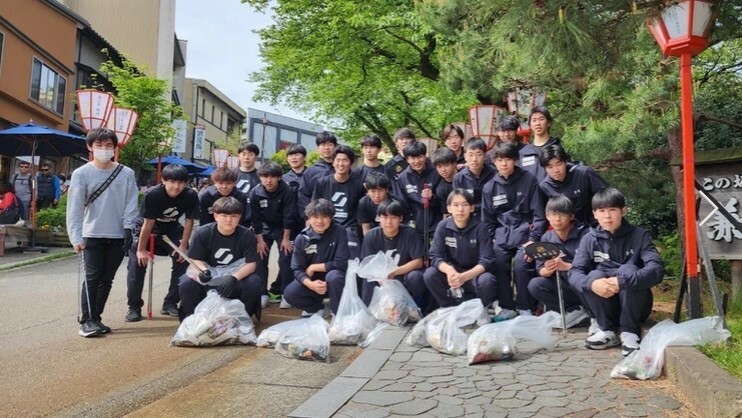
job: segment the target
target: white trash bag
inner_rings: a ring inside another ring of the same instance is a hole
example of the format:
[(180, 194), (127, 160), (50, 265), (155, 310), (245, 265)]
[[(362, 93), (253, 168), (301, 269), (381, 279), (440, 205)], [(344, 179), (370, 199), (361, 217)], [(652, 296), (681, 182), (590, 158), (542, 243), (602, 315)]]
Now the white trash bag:
[(328, 332), (331, 343), (342, 345), (356, 345), (363, 342), (376, 327), (377, 321), (358, 295), (356, 277), (359, 267), (359, 263), (357, 259), (349, 261), (343, 290), (336, 315), (333, 318)]
[(402, 326), (408, 322), (418, 322), (422, 316), (420, 310), (412, 297), (402, 283), (394, 279), (388, 279), (389, 273), (396, 269), (399, 259), (398, 255), (393, 258), (381, 251), (375, 255), (369, 256), (360, 262), (358, 275), (371, 282), (378, 282), (379, 286), (374, 288), (374, 292), (369, 306), (369, 310), (377, 320), (389, 323), (394, 326)]
[(413, 346), (429, 346), (442, 353), (453, 355), (461, 355), (465, 353), (467, 348), (467, 335), (461, 328), (478, 322), (486, 313), (480, 299), (476, 298), (464, 302), (454, 307), (440, 308), (427, 316), (414, 327), (407, 339), (407, 344)]
[(248, 315), (242, 302), (237, 299), (226, 299), (220, 296), (216, 290), (209, 290), (205, 299), (201, 301), (195, 309), (194, 313), (183, 320), (169, 345), (182, 347), (201, 346), (234, 345), (256, 343), (256, 337), (252, 321)]
[(642, 341), (639, 349), (634, 351), (615, 366), (611, 373), (611, 378), (621, 378), (639, 380), (645, 380), (657, 378), (661, 374), (664, 363), (664, 357), (666, 346), (693, 346), (711, 343), (720, 343), (727, 340), (731, 335), (730, 331), (723, 328), (723, 320), (717, 316), (708, 317), (690, 320), (677, 324), (668, 319), (662, 321), (651, 328)]
[(307, 326), (309, 318), (301, 318), (299, 319), (286, 321), (270, 326), (262, 331), (257, 338), (256, 346), (261, 347), (274, 347), (283, 333), (290, 328), (295, 326), (300, 327)]
[(330, 342), (327, 331), (328, 324), (321, 316), (314, 314), (303, 323), (295, 322), (285, 328), (275, 345), (275, 351), (285, 357), (300, 360), (310, 360), (330, 363)]
[(551, 311), (539, 316), (519, 316), (511, 320), (484, 325), (473, 332), (468, 340), (467, 349), (467, 357), (469, 365), (492, 361), (508, 360), (514, 357), (517, 352), (516, 339), (523, 339), (531, 341), (546, 349), (551, 350), (555, 347), (558, 338), (552, 335), (552, 328), (560, 326), (560, 315), (555, 312)]

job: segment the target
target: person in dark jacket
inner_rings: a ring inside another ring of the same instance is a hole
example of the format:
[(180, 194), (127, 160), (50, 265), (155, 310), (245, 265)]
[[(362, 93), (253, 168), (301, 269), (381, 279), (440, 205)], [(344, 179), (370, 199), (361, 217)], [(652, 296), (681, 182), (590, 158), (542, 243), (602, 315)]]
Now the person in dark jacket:
[(238, 151), (239, 168), (236, 170), (238, 177), (236, 185), (237, 189), (249, 197), (252, 190), (260, 184), (260, 181), (258, 171), (255, 166), (255, 164), (260, 153), (260, 148), (255, 144), (244, 140), (239, 146)]
[[(599, 329), (596, 333), (588, 337), (585, 344), (588, 349), (603, 349), (622, 344), (622, 353), (626, 355), (639, 348), (640, 323), (648, 318), (653, 304), (651, 288), (662, 281), (664, 273), (663, 262), (648, 233), (644, 229), (631, 225), (623, 218), (627, 212), (625, 197), (616, 188), (607, 188), (596, 193), (592, 200), (593, 213), (600, 226), (591, 230), (581, 241), (572, 264), (569, 280), (572, 287), (583, 293), (591, 311), (595, 315)], [(621, 331), (619, 343), (616, 333), (620, 326)]]
[(366, 190), (366, 195), (359, 200), (358, 209), (358, 223), (360, 226), (363, 237), (373, 228), (379, 226), (378, 208), (381, 203), (393, 198), (390, 194), (391, 183), (388, 177), (383, 173), (376, 172), (368, 174), (364, 182), (364, 186)]
[[(533, 263), (525, 258), (524, 246), (539, 240), (545, 231), (547, 226), (544, 216), (544, 203), (536, 178), (530, 173), (515, 164), (519, 155), (515, 144), (502, 142), (494, 147), (497, 173), (493, 177), (483, 188), (482, 197), (482, 221), (486, 224), (495, 244), (494, 249), (496, 258), (495, 273), (498, 289), (498, 300), (502, 309), (495, 319), (499, 321), (513, 318), (519, 313), (523, 315), (532, 314), (536, 307), (536, 302), (528, 293), (527, 288), (528, 282), (535, 274)], [(511, 275), (516, 284), (517, 298), (514, 305), (512, 298)], [(514, 265), (511, 272), (510, 266), (514, 259)], [(517, 306), (518, 312), (513, 311)]]
[[(453, 180), (458, 171), (457, 166), (456, 154), (449, 147), (443, 147), (434, 151), (432, 159), (432, 163), (441, 178), (441, 180), (434, 192), (437, 198), (441, 202), (445, 202), (448, 196), (453, 189)], [(440, 204), (442, 216), (448, 215), (446, 204)]]
[(300, 216), (305, 220), (305, 208), (311, 200), (316, 182), (321, 178), (330, 175), (334, 173), (333, 162), (333, 154), (338, 142), (336, 137), (333, 133), (326, 131), (322, 131), (316, 135), (315, 140), (320, 157), (315, 163), (304, 171), (303, 178), (303, 182), (300, 186), (298, 198), (298, 208)]
[(528, 144), (523, 147), (519, 150), (520, 157), (518, 165), (535, 176), (540, 183), (546, 176), (546, 171), (539, 163), (540, 150), (547, 146), (555, 144), (560, 144), (560, 138), (550, 136), (550, 130), (553, 120), (551, 115), (547, 108), (540, 106), (534, 107), (529, 117), (529, 124), (534, 136), (533, 140)]
[(386, 174), (395, 183), (398, 177), (409, 165), (404, 153), (404, 149), (411, 143), (416, 142), (416, 137), (413, 131), (408, 128), (401, 128), (394, 133), (394, 140), (396, 147), (398, 153), (385, 164)]
[(539, 158), (540, 165), (545, 168), (547, 175), (541, 182), (539, 186), (543, 194), (547, 198), (563, 195), (569, 198), (574, 206), (576, 219), (593, 227), (598, 226), (592, 212), (591, 201), (594, 194), (608, 187), (607, 183), (590, 167), (570, 163), (568, 154), (560, 145), (554, 144), (542, 148)]
[(465, 150), (463, 146), (465, 139), (465, 135), (462, 129), (458, 126), (451, 124), (449, 124), (442, 130), (440, 139), (445, 143), (446, 147), (452, 150), (456, 158), (456, 170), (459, 170), (463, 169), (466, 163), (464, 154)]
[(52, 172), (50, 164), (46, 163), (42, 163), (36, 178), (36, 189), (37, 193), (36, 208), (37, 211), (49, 207), (49, 206), (56, 207), (59, 201), (61, 193), (59, 178)]
[[(286, 152), (287, 156), (287, 161), (291, 169), (283, 175), (283, 180), (292, 190), (296, 196), (297, 203), (295, 212), (297, 220), (303, 220), (303, 214), (299, 213), (298, 197), (299, 191), (303, 185), (304, 180), (303, 176), (306, 171), (305, 164), (306, 156), (307, 152), (305, 147), (300, 144), (293, 144), (287, 148)], [(304, 227), (303, 221), (298, 224), (295, 224), (292, 233), (292, 241)]]
[(316, 182), (312, 196), (313, 201), (321, 198), (331, 201), (335, 206), (334, 220), (337, 225), (346, 229), (350, 258), (355, 258), (359, 256), (361, 247), (361, 236), (358, 223), (358, 206), (361, 199), (366, 193), (363, 182), (358, 173), (353, 173), (350, 168), (355, 160), (355, 155), (352, 149), (344, 145), (340, 145), (335, 148), (333, 159), (334, 174), (321, 178)]
[(474, 202), (474, 210), (472, 214), (475, 218), (480, 219), (481, 215), (481, 192), (485, 184), (494, 176), (496, 169), (491, 165), (486, 163), (486, 143), (481, 139), (477, 137), (469, 139), (464, 147), (465, 151), (466, 167), (454, 176), (453, 189), (463, 189), (473, 196)]
[(536, 260), (536, 271), (538, 275), (528, 283), (528, 291), (533, 297), (545, 306), (546, 310), (560, 312), (558, 290), (556, 282), (557, 276), (556, 272), (559, 271), (559, 278), (562, 282), (562, 292), (566, 314), (565, 316), (567, 328), (571, 328), (582, 322), (588, 318), (587, 310), (582, 307), (587, 303), (580, 298), (581, 293), (575, 292), (568, 283), (567, 278), (575, 252), (582, 238), (590, 229), (587, 225), (579, 220), (575, 219), (574, 208), (569, 198), (559, 195), (548, 200), (545, 211), (546, 217), (553, 229), (546, 232), (540, 241), (555, 244), (560, 250), (559, 256), (550, 260)]
[(437, 302), (442, 307), (454, 306), (468, 299), (479, 298), (486, 308), (496, 300), (496, 284), (495, 277), (491, 272), (495, 259), (492, 243), (487, 227), (473, 216), (475, 202), (473, 196), (466, 190), (458, 188), (452, 191), (447, 200), (447, 204), (451, 217), (440, 222), (436, 229), (432, 248), (430, 252), (431, 266), (424, 273), (425, 284)]
[(279, 269), (278, 276), (269, 289), (263, 289), (276, 300), (292, 280), (290, 265), (293, 246), (291, 232), (298, 220), (295, 212), (296, 196), (292, 189), (282, 180), (282, 169), (277, 163), (270, 161), (263, 164), (257, 171), (262, 183), (254, 188), (250, 195), (250, 201), (254, 230), (257, 242), (257, 249), (260, 259), (258, 263), (258, 275), (265, 280), (267, 285), (269, 259), (272, 246), (277, 242), (279, 257), (278, 263)]
[(335, 210), (334, 205), (326, 199), (319, 199), (310, 202), (306, 209), (309, 226), (303, 230), (295, 240), (291, 265), (294, 281), (289, 284), (284, 291), (284, 298), (290, 305), (304, 310), (302, 316), (310, 316), (316, 313), (323, 317), (327, 314), (323, 301), (324, 297), (329, 297), (332, 312), (336, 313), (343, 290), (348, 259), (347, 235), (345, 229), (334, 223), (333, 218)]
[(250, 211), (248, 204), (247, 196), (235, 187), (237, 180), (237, 175), (234, 170), (223, 167), (218, 167), (211, 175), (212, 185), (203, 190), (198, 194), (200, 210), (199, 217), (199, 225), (203, 226), (214, 221), (212, 207), (216, 200), (222, 197), (234, 197), (242, 204), (243, 210), (243, 215), (240, 224), (248, 228), (252, 227)]
[(368, 174), (375, 172), (386, 173), (386, 169), (384, 165), (382, 165), (378, 159), (378, 155), (382, 149), (382, 144), (380, 138), (374, 134), (369, 136), (366, 136), (361, 139), (360, 144), (364, 160), (362, 165), (356, 171), (360, 179), (364, 182)]

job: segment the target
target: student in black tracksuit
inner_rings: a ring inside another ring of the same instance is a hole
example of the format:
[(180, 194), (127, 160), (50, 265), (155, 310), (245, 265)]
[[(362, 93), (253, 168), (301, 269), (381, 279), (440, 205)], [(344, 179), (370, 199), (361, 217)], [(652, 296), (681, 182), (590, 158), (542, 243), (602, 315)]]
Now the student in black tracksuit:
[(519, 151), (520, 157), (518, 165), (535, 176), (540, 183), (546, 176), (546, 171), (539, 163), (539, 157), (541, 149), (549, 145), (560, 144), (560, 138), (550, 136), (549, 130), (553, 122), (549, 110), (542, 106), (534, 107), (529, 117), (529, 124), (534, 136), (533, 141), (525, 146)]
[[(528, 293), (527, 288), (528, 282), (535, 274), (533, 263), (525, 259), (524, 247), (533, 242), (538, 241), (546, 230), (543, 199), (536, 179), (533, 175), (516, 165), (518, 157), (517, 147), (510, 143), (500, 142), (494, 149), (498, 173), (484, 186), (482, 194), (482, 221), (487, 225), (495, 244), (494, 249), (496, 258), (495, 273), (498, 289), (498, 298), (502, 311), (494, 318), (499, 321), (513, 318), (519, 313), (523, 315), (532, 314), (536, 307), (536, 302)], [(514, 305), (512, 298), (511, 273), (510, 264), (514, 260), (512, 274), (516, 287), (517, 297)], [(516, 306), (519, 312), (513, 312)]]
[(547, 175), (541, 182), (539, 187), (546, 198), (563, 195), (567, 197), (572, 201), (575, 211), (575, 218), (593, 227), (598, 226), (592, 212), (591, 201), (594, 194), (608, 187), (607, 183), (591, 168), (583, 165), (576, 165), (569, 162), (569, 157), (565, 150), (558, 144), (542, 147), (539, 159), (540, 165), (545, 168)]
[(590, 349), (605, 349), (619, 344), (616, 334), (619, 327), (623, 354), (627, 355), (639, 347), (640, 323), (650, 315), (653, 302), (651, 288), (662, 281), (664, 273), (662, 260), (649, 235), (644, 229), (631, 225), (624, 219), (627, 209), (624, 196), (615, 188), (607, 188), (593, 195), (592, 207), (599, 226), (591, 230), (581, 241), (572, 264), (569, 280), (572, 287), (582, 292), (599, 325), (599, 331), (587, 338), (586, 347)]
[[(154, 255), (170, 255), (172, 262), (170, 282), (160, 314), (178, 317), (178, 304), (180, 300), (178, 286), (180, 278), (186, 271), (188, 264), (163, 241), (163, 236), (166, 236), (187, 253), (194, 222), (198, 215), (199, 203), (197, 193), (187, 185), (189, 178), (188, 172), (182, 165), (171, 164), (162, 169), (162, 184), (150, 189), (145, 193), (140, 210), (140, 230), (133, 233), (137, 237), (128, 250), (127, 296), (129, 309), (125, 317), (125, 322), (136, 322), (142, 320), (141, 310), (144, 305), (142, 298), (146, 269), (150, 259), (150, 234), (155, 234)], [(185, 215), (185, 226), (181, 226), (179, 219)]]
[(321, 178), (330, 175), (334, 173), (333, 163), (332, 159), (334, 150), (337, 145), (337, 139), (335, 135), (327, 131), (322, 131), (316, 135), (315, 140), (320, 157), (315, 163), (304, 171), (303, 178), (303, 182), (300, 186), (297, 200), (299, 213), (302, 219), (306, 220), (305, 209), (312, 198), (313, 191), (317, 181)]
[[(516, 145), (519, 153), (526, 145), (520, 138), (517, 133), (521, 125), (520, 122), (516, 116), (505, 116), (500, 122), (497, 127), (497, 131), (496, 144), (502, 142), (507, 142)], [(495, 162), (493, 150), (490, 150), (487, 154), (488, 162), (494, 166)]]
[[(473, 217), (474, 199), (471, 194), (463, 189), (454, 189), (447, 199), (447, 204), (451, 217), (440, 222), (435, 233), (433, 245), (430, 252), (431, 266), (424, 273), (425, 284), (441, 307), (454, 306), (467, 299), (478, 298), (486, 308), (496, 300), (496, 285), (495, 276), (491, 273), (495, 260), (491, 237), (487, 228), (478, 218)], [(461, 289), (461, 297), (456, 297), (454, 289)]]
[(465, 157), (465, 149), (463, 145), (465, 140), (465, 135), (461, 128), (453, 124), (449, 124), (442, 130), (440, 139), (445, 143), (446, 147), (453, 151), (456, 159), (456, 171), (463, 169), (466, 164)]
[(235, 171), (224, 167), (219, 167), (211, 174), (211, 178), (213, 185), (202, 190), (198, 195), (200, 211), (199, 220), (200, 227), (214, 221), (212, 207), (216, 200), (222, 197), (234, 197), (243, 205), (243, 215), (240, 224), (248, 228), (252, 227), (250, 212), (246, 195), (238, 190), (235, 186), (237, 181), (237, 175)]
[(284, 291), (284, 299), (293, 306), (304, 310), (303, 316), (309, 316), (317, 312), (324, 317), (326, 313), (323, 301), (324, 297), (329, 297), (332, 312), (336, 313), (344, 286), (348, 257), (347, 235), (345, 229), (333, 223), (334, 206), (329, 200), (319, 199), (310, 202), (306, 209), (309, 226), (303, 230), (295, 240), (291, 266), (295, 280), (289, 284)]
[(396, 147), (398, 153), (385, 164), (386, 174), (395, 183), (398, 177), (409, 165), (405, 156), (404, 155), (404, 149), (411, 143), (417, 141), (414, 132), (408, 128), (401, 128), (394, 133), (394, 140)]
[(379, 162), (378, 155), (382, 148), (382, 144), (380, 138), (374, 134), (369, 136), (366, 136), (361, 139), (360, 144), (364, 160), (362, 165), (356, 171), (360, 179), (365, 182), (365, 180), (370, 173), (378, 172), (386, 175), (386, 167)]
[(296, 197), (295, 201), (297, 202), (295, 213), (296, 213), (296, 219), (301, 223), (295, 224), (292, 233), (292, 241), (303, 228), (303, 214), (299, 213), (298, 197), (299, 191), (303, 185), (304, 181), (304, 174), (307, 170), (305, 167), (306, 151), (305, 147), (300, 144), (292, 144), (287, 150), (287, 160), (290, 167), (290, 170), (284, 174), (282, 179), (291, 189), (294, 193)]
[(546, 232), (541, 239), (541, 241), (555, 244), (560, 250), (559, 257), (548, 260), (536, 260), (536, 271), (539, 276), (532, 278), (528, 285), (528, 290), (532, 297), (545, 305), (546, 310), (560, 312), (558, 290), (556, 282), (557, 276), (556, 272), (559, 271), (559, 278), (562, 282), (562, 291), (566, 315), (565, 316), (567, 328), (571, 328), (585, 320), (589, 316), (583, 306), (588, 304), (580, 298), (583, 293), (574, 291), (568, 283), (568, 275), (575, 252), (582, 238), (591, 229), (586, 224), (579, 220), (575, 219), (574, 208), (569, 198), (559, 195), (548, 200), (545, 211), (546, 217), (553, 229)]
[(366, 190), (366, 195), (359, 200), (358, 209), (358, 223), (360, 226), (363, 237), (373, 228), (379, 226), (378, 208), (381, 203), (390, 199), (395, 200), (389, 193), (391, 187), (391, 183), (388, 177), (383, 173), (374, 172), (369, 174), (364, 181), (364, 186)]
[(292, 280), (292, 275), (290, 267), (292, 248), (292, 238), (291, 233), (298, 221), (295, 214), (296, 198), (295, 192), (282, 180), (282, 169), (276, 162), (268, 161), (261, 166), (258, 173), (262, 183), (254, 188), (250, 195), (251, 212), (253, 217), (254, 232), (256, 236), (258, 254), (260, 258), (258, 265), (258, 275), (265, 280), (267, 285), (269, 258), (274, 242), (278, 244), (279, 263), (279, 271), (277, 279), (268, 291), (274, 295), (282, 295), (285, 288)]
[(238, 177), (236, 185), (237, 189), (249, 197), (252, 190), (260, 184), (260, 181), (258, 171), (255, 166), (256, 161), (260, 153), (259, 147), (253, 143), (245, 141), (241, 143), (238, 149), (239, 168), (237, 170)]
[[(398, 267), (388, 277), (402, 282), (421, 310), (426, 313), (435, 309), (423, 280), (423, 260), (424, 252), (422, 243), (418, 238), (417, 233), (410, 227), (402, 224), (404, 213), (404, 209), (400, 202), (387, 200), (379, 205), (378, 214), (380, 221), (380, 226), (373, 229), (364, 237), (361, 258), (374, 255), (381, 251), (392, 257), (399, 255)], [(363, 280), (361, 293), (364, 303), (370, 304), (374, 290), (378, 283)]]
[[(426, 145), (420, 142), (414, 142), (403, 149), (409, 165), (399, 177), (397, 183), (393, 184), (395, 196), (406, 206), (408, 213), (407, 222), (416, 229), (421, 239), (427, 234), (431, 238), (438, 223), (442, 218), (441, 199), (434, 193), (442, 179), (426, 156)], [(424, 208), (426, 198), (428, 207)], [(424, 223), (427, 216), (427, 225)]]
[(472, 195), (475, 203), (474, 210), (472, 214), (476, 219), (481, 219), (481, 192), (485, 184), (494, 176), (496, 169), (491, 165), (486, 163), (486, 153), (487, 151), (485, 142), (479, 138), (470, 138), (465, 145), (465, 156), (467, 163), (466, 167), (454, 176), (453, 187), (456, 189), (463, 189)]
[(320, 179), (316, 182), (312, 196), (312, 200), (323, 198), (332, 202), (335, 206), (334, 220), (337, 225), (346, 229), (348, 241), (348, 246), (350, 257), (355, 259), (360, 253), (362, 236), (359, 230), (358, 219), (358, 208), (359, 202), (366, 193), (361, 179), (358, 174), (351, 171), (351, 167), (356, 158), (352, 149), (344, 145), (340, 145), (335, 148), (333, 159), (334, 174)]
[[(453, 188), (453, 182), (454, 178), (457, 173), (457, 165), (456, 154), (449, 147), (443, 147), (434, 151), (432, 158), (432, 163), (441, 178), (441, 180), (434, 192), (437, 198), (441, 202), (445, 202)], [(440, 204), (441, 212), (444, 217), (448, 215), (446, 204)]]

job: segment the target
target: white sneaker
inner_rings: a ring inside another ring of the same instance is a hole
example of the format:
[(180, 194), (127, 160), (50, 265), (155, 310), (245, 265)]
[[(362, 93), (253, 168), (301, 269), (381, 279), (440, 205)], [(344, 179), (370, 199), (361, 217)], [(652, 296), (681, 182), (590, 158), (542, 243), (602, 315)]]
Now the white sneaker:
[(586, 339), (585, 344), (586, 348), (596, 350), (600, 350), (605, 349), (616, 346), (620, 343), (614, 331), (606, 331), (600, 330), (594, 334), (590, 336)]
[(301, 316), (303, 318), (307, 318), (312, 316), (313, 314), (306, 311), (302, 311)]
[(588, 335), (591, 336), (597, 333), (600, 329), (598, 324), (596, 318), (590, 318), (590, 325), (588, 329)]
[(493, 318), (493, 322), (500, 322), (511, 319), (515, 318), (518, 314), (516, 311), (504, 308), (500, 310), (500, 312)]
[(279, 309), (291, 309), (292, 307), (286, 300), (282, 298), (279, 305)]
[(586, 312), (582, 307), (578, 307), (578, 308), (566, 313), (565, 316), (566, 322), (566, 326), (568, 329), (573, 327), (583, 322), (588, 316)]
[(261, 298), (261, 306), (263, 309), (267, 308), (269, 301), (269, 296), (267, 295), (262, 295)]
[(529, 310), (518, 310), (519, 317), (520, 316), (533, 316), (533, 313)]
[(633, 333), (626, 332), (622, 332), (620, 335), (622, 346), (622, 356), (628, 356), (632, 352), (639, 349), (640, 343), (640, 339), (638, 335)]

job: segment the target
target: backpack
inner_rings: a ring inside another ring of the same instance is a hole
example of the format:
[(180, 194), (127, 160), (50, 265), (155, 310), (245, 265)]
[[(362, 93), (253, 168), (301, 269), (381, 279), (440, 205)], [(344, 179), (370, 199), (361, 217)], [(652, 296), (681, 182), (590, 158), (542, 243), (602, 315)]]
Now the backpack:
[(14, 202), (15, 203), (4, 209), (0, 210), (0, 224), (10, 225), (14, 224), (18, 222), (20, 218), (20, 211), (19, 204), (20, 200), (13, 194), (12, 197)]
[[(19, 176), (17, 173), (13, 175), (11, 183), (13, 186), (13, 187), (17, 189), (16, 184), (16, 180), (17, 180)], [(27, 186), (29, 190), (29, 192), (32, 192), (32, 180), (33, 179), (29, 178)]]

